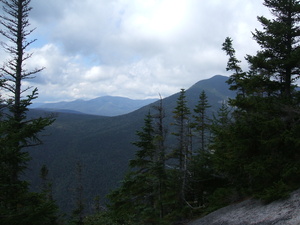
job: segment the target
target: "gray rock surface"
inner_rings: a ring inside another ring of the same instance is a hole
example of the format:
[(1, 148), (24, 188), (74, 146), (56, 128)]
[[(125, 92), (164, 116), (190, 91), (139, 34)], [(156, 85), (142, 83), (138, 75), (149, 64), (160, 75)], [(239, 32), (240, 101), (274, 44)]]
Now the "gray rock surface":
[(189, 223), (188, 225), (300, 225), (300, 189), (290, 194), (292, 195), (287, 199), (276, 201), (266, 205), (257, 200), (250, 199), (239, 203), (222, 208), (202, 218)]

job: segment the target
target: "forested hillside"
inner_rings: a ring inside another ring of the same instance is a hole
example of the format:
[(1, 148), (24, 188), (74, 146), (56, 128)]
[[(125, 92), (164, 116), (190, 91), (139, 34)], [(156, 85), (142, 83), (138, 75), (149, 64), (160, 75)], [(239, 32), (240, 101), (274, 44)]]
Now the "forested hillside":
[[(137, 148), (133, 146), (131, 142), (136, 141), (138, 137), (134, 134), (143, 124), (143, 120), (149, 111), (154, 113), (154, 106), (158, 105), (159, 101), (125, 115), (113, 117), (105, 117), (79, 114), (57, 113), (56, 120), (43, 134), (42, 139), (45, 143), (41, 146), (35, 147), (30, 150), (31, 158), (29, 173), (26, 175), (32, 182), (34, 189), (38, 188), (41, 181), (39, 177), (39, 171), (44, 163), (49, 169), (49, 176), (53, 183), (53, 190), (54, 196), (62, 210), (68, 211), (73, 209), (75, 202), (72, 200), (74, 195), (74, 190), (76, 186), (76, 162), (82, 163), (84, 190), (87, 207), (92, 206), (93, 198), (99, 195), (102, 202), (106, 195), (112, 189), (116, 188), (119, 184), (128, 168), (128, 163), (133, 157)], [(200, 94), (204, 89), (207, 94), (209, 102), (212, 106), (210, 113), (216, 111), (223, 101), (235, 95), (232, 91), (228, 90), (228, 86), (225, 82), (228, 78), (224, 76), (217, 75), (209, 79), (200, 81), (186, 91), (187, 100), (189, 107), (194, 107), (197, 103)], [(176, 100), (180, 93), (178, 93), (163, 99), (163, 104), (166, 114), (166, 126), (170, 126), (173, 121), (172, 112), (176, 106)], [(46, 113), (47, 112), (32, 110), (34, 114)], [(168, 133), (170, 136), (171, 130)]]

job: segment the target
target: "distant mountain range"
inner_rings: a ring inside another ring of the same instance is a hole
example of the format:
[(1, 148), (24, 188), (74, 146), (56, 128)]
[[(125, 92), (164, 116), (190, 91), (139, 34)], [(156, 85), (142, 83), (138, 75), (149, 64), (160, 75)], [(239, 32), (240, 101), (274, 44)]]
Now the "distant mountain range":
[(104, 96), (93, 99), (89, 100), (78, 100), (67, 102), (66, 101), (54, 103), (39, 104), (35, 107), (34, 105), (32, 106), (37, 109), (42, 109), (56, 112), (77, 113), (81, 113), (88, 114), (106, 116), (116, 116), (126, 114), (134, 111), (144, 106), (152, 103), (158, 100), (158, 99), (135, 100), (123, 97), (111, 96)]
[[(42, 137), (44, 144), (30, 149), (30, 153), (32, 157), (30, 164), (30, 168), (25, 177), (33, 183), (32, 188), (36, 190), (40, 185), (39, 171), (43, 164), (47, 165), (49, 172), (49, 177), (53, 182), (53, 194), (59, 205), (63, 210), (68, 211), (74, 208), (74, 190), (76, 187), (76, 163), (79, 162), (83, 165), (83, 171), (84, 197), (87, 208), (91, 206), (94, 198), (98, 195), (103, 201), (106, 194), (111, 190), (118, 186), (128, 168), (128, 161), (133, 158), (137, 148), (130, 143), (137, 140), (136, 131), (141, 129), (144, 124), (145, 115), (149, 112), (154, 113), (153, 107), (159, 104), (158, 100), (130, 113), (112, 117), (70, 113), (57, 113), (58, 115), (55, 122), (43, 132)], [(198, 102), (200, 93), (204, 90), (208, 98), (209, 103), (212, 107), (208, 109), (211, 115), (217, 111), (223, 101), (236, 94), (229, 90), (226, 81), (228, 77), (218, 75), (208, 79), (199, 81), (190, 88), (186, 90), (186, 101), (192, 112), (192, 110)], [(165, 110), (166, 117), (164, 121), (165, 125), (169, 127), (169, 138), (172, 138), (170, 125), (173, 121), (172, 112), (176, 106), (176, 102), (180, 92), (163, 99), (163, 106)], [(39, 116), (46, 112), (43, 110), (30, 110), (31, 116)], [(172, 149), (174, 142), (168, 141), (168, 148)]]

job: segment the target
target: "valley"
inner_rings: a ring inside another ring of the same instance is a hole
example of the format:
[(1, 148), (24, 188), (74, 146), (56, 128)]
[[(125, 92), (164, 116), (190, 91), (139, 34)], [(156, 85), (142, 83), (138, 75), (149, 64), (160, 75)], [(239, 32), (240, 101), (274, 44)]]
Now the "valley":
[[(84, 194), (85, 204), (90, 212), (93, 207), (94, 197), (99, 196), (103, 205), (106, 201), (105, 197), (110, 191), (118, 186), (128, 168), (128, 162), (134, 155), (136, 148), (131, 143), (137, 139), (135, 132), (141, 128), (145, 115), (159, 102), (154, 102), (128, 114), (110, 117), (69, 113), (56, 113), (56, 121), (42, 133), (43, 145), (30, 149), (30, 154), (32, 158), (26, 178), (30, 180), (33, 190), (38, 190), (40, 186), (39, 169), (45, 164), (49, 170), (49, 177), (53, 184), (53, 195), (59, 206), (64, 212), (70, 212), (73, 208), (75, 203), (73, 199), (76, 186), (76, 163), (82, 164)], [(228, 90), (228, 86), (226, 83), (227, 77), (218, 75), (209, 79), (200, 81), (186, 90), (187, 104), (192, 109), (197, 103), (200, 94), (203, 90), (207, 93), (209, 104), (213, 106), (209, 109), (211, 115), (220, 107), (222, 102), (229, 98), (234, 96), (233, 92)], [(165, 123), (169, 126), (172, 121), (172, 112), (176, 104), (178, 93), (163, 99), (163, 105), (166, 115)], [(37, 110), (31, 110), (35, 114), (44, 114), (50, 112)]]

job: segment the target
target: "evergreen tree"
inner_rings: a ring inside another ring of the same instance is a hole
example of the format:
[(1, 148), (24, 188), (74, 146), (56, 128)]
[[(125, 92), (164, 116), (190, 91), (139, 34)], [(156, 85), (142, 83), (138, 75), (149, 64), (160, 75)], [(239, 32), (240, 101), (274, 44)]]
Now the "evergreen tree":
[(176, 175), (174, 181), (175, 187), (174, 189), (178, 191), (178, 205), (179, 209), (182, 209), (184, 205), (186, 200), (185, 196), (185, 192), (187, 183), (188, 165), (191, 159), (190, 126), (190, 116), (191, 112), (187, 106), (187, 102), (184, 88), (181, 91), (177, 100), (177, 104), (173, 112), (174, 123), (171, 124), (174, 126), (174, 131), (172, 134), (177, 137), (177, 145), (172, 152), (172, 157), (177, 163), (176, 168), (174, 171)]
[[(52, 182), (49, 178), (49, 171), (46, 165), (44, 165), (41, 167), (40, 174), (40, 178), (42, 179), (41, 190), (41, 198), (43, 198), (43, 201), (53, 208), (51, 209), (58, 211), (58, 208), (54, 199), (53, 198)], [(59, 222), (58, 222), (60, 218), (57, 217), (60, 216), (55, 214), (51, 216), (50, 216), (48, 224), (59, 224)]]
[(28, 92), (28, 88), (22, 88), (22, 84), (24, 80), (41, 71), (43, 69), (37, 69), (30, 71), (25, 68), (25, 61), (32, 56), (26, 52), (27, 48), (34, 41), (27, 41), (28, 36), (34, 31), (28, 29), (29, 25), (28, 16), (31, 9), (30, 4), (30, 0), (1, 0), (3, 12), (6, 14), (0, 16), (2, 28), (0, 32), (7, 40), (3, 45), (5, 51), (10, 54), (11, 59), (0, 68), (1, 88), (5, 90), (5, 95), (10, 97), (4, 100), (5, 112), (0, 119), (0, 205), (0, 224), (53, 224), (53, 218), (56, 208), (53, 202), (45, 202), (42, 196), (36, 193), (30, 193), (28, 190), (28, 183), (20, 179), (20, 176), (27, 167), (27, 163), (30, 158), (28, 152), (24, 149), (29, 146), (34, 146), (41, 143), (38, 137), (39, 132), (54, 121), (50, 118), (44, 118), (28, 119), (26, 115), (28, 107), (37, 96), (37, 91), (36, 87), (25, 99), (22, 95)]
[(251, 70), (258, 71), (259, 75), (269, 81), (272, 80), (276, 89), (271, 90), (276, 93), (280, 92), (280, 95), (287, 101), (291, 100), (293, 91), (294, 89), (293, 84), (299, 77), (299, 55), (300, 57), (299, 40), (300, 32), (299, 22), (300, 4), (298, 0), (265, 0), (264, 5), (269, 8), (275, 18), (271, 20), (266, 18), (263, 16), (258, 17), (258, 21), (263, 25), (263, 31), (255, 30), (253, 36), (257, 43), (260, 45), (261, 49), (256, 55), (252, 56), (248, 55), (247, 59), (250, 65)]
[(208, 193), (206, 185), (210, 182), (209, 173), (212, 167), (209, 159), (209, 155), (210, 155), (208, 147), (209, 142), (210, 122), (211, 119), (209, 117), (207, 111), (210, 107), (205, 91), (203, 90), (199, 96), (199, 100), (197, 104), (194, 109), (195, 114), (193, 114), (194, 121), (191, 124), (192, 129), (193, 131), (194, 141), (198, 149), (192, 153), (191, 161), (188, 168), (189, 174), (187, 182), (186, 199), (189, 203), (189, 206), (194, 209), (201, 207), (205, 204), (205, 199)]
[(198, 104), (195, 106), (194, 110), (195, 114), (193, 115), (194, 121), (192, 124), (192, 126), (197, 134), (196, 135), (200, 141), (200, 146), (199, 151), (203, 151), (207, 150), (207, 146), (209, 137), (205, 135), (209, 132), (210, 120), (208, 114), (207, 116), (207, 111), (211, 106), (209, 105), (207, 97), (205, 91), (203, 90), (200, 95), (199, 98)]
[(130, 160), (129, 165), (131, 170), (125, 177), (120, 188), (111, 193), (109, 197), (112, 203), (110, 207), (112, 210), (119, 223), (132, 224), (158, 224), (160, 217), (160, 210), (159, 203), (160, 199), (159, 186), (159, 176), (157, 172), (161, 169), (158, 166), (158, 156), (155, 144), (155, 137), (152, 117), (149, 113), (146, 117), (144, 126), (141, 131), (137, 131), (137, 135), (140, 139), (132, 144), (138, 147), (138, 149), (134, 159)]
[(42, 186), (41, 184), (42, 193), (44, 193), (48, 201), (53, 201), (52, 184), (48, 177), (49, 171), (46, 165), (43, 165), (40, 171), (40, 177), (42, 180)]
[(245, 89), (244, 82), (246, 78), (247, 74), (242, 70), (239, 64), (241, 61), (236, 58), (235, 54), (235, 50), (232, 45), (232, 39), (228, 37), (227, 36), (224, 43), (223, 44), (223, 48), (221, 48), (225, 51), (229, 58), (226, 69), (228, 71), (233, 71), (233, 73), (230, 77), (227, 82), (230, 86), (230, 90), (238, 91), (237, 92), (238, 96), (246, 97), (245, 96)]
[(164, 123), (165, 115), (165, 111), (163, 105), (163, 101), (161, 97), (159, 103), (160, 104), (153, 106), (153, 107), (157, 113), (152, 116), (154, 124), (154, 142), (156, 147), (157, 157), (156, 163), (157, 165), (157, 175), (159, 184), (158, 187), (158, 205), (160, 217), (162, 219), (164, 218), (165, 214), (167, 214), (165, 207), (165, 205), (167, 205), (166, 201), (167, 183), (166, 160), (166, 147), (165, 145), (167, 130)]
[(228, 69), (234, 72), (228, 82), (233, 90), (238, 90), (236, 98), (229, 101), (230, 105), (234, 108), (233, 114), (234, 122), (215, 136), (214, 150), (220, 161), (217, 165), (222, 173), (227, 175), (236, 186), (247, 192), (268, 200), (285, 195), (288, 190), (297, 187), (300, 183), (296, 181), (300, 176), (298, 151), (299, 147), (299, 101), (298, 92), (295, 88), (295, 82), (299, 76), (299, 59), (300, 55), (299, 44), (299, 24), (300, 2), (293, 0), (265, 0), (264, 5), (270, 8), (275, 19), (270, 20), (262, 16), (258, 18), (263, 27), (263, 31), (254, 30), (253, 36), (262, 49), (253, 56), (247, 55), (246, 59), (249, 64), (249, 71), (246, 73), (241, 70), (235, 57), (231, 39), (227, 37), (223, 47), (229, 57)]
[(82, 163), (78, 161), (76, 164), (76, 179), (75, 198), (75, 208), (72, 213), (72, 222), (77, 225), (83, 225), (84, 213), (85, 206), (84, 201), (84, 196), (83, 177), (83, 167)]
[[(231, 130), (233, 123), (227, 103), (223, 102), (221, 107), (218, 111), (216, 116), (214, 114), (211, 127), (212, 139), (210, 146), (210, 150), (213, 154), (213, 165), (216, 175), (222, 178), (229, 179), (231, 183), (235, 182), (236, 177), (239, 173), (241, 171), (234, 167), (240, 165), (234, 158), (235, 154), (234, 150), (236, 145), (231, 138), (233, 134)], [(227, 170), (232, 167), (232, 172)], [(233, 169), (236, 169), (235, 173), (234, 173)]]

